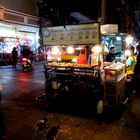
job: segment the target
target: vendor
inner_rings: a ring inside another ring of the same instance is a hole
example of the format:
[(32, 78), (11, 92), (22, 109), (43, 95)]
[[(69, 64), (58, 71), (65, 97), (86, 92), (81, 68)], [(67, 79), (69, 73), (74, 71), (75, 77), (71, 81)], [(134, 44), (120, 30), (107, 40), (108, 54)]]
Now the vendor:
[(115, 46), (113, 45), (111, 45), (109, 49), (109, 53), (106, 55), (105, 60), (105, 61), (110, 62), (114, 61), (115, 59)]
[(126, 74), (127, 88), (127, 93), (130, 93), (131, 96), (131, 94), (134, 90), (134, 69), (136, 61), (135, 63), (134, 50), (134, 49), (132, 46), (130, 49), (129, 47), (128, 59), (127, 57), (126, 64), (126, 70), (127, 76)]
[(126, 66), (127, 74), (131, 76), (132, 77), (133, 77), (135, 64), (134, 50), (134, 47), (132, 47), (129, 49), (130, 53), (129, 52), (128, 57), (126, 61)]

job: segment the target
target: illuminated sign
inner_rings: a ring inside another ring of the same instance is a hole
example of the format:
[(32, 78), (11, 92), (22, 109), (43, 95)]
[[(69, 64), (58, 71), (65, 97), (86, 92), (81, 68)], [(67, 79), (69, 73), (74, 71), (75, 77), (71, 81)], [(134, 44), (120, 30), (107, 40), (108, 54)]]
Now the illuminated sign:
[(100, 24), (98, 23), (90, 23), (88, 24), (73, 25), (63, 26), (59, 26), (43, 28), (42, 30), (43, 34), (43, 41), (44, 45), (63, 45), (82, 44), (96, 44), (100, 43)]
[(103, 34), (116, 33), (118, 33), (118, 25), (114, 24), (107, 24), (105, 25), (101, 25), (100, 30), (102, 35)]

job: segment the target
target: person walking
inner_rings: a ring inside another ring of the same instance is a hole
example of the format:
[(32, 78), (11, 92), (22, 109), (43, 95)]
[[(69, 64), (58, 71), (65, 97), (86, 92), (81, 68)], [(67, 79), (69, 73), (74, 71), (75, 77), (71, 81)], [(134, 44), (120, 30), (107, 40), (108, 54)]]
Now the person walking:
[(16, 47), (14, 47), (12, 51), (12, 58), (13, 68), (17, 69), (16, 68), (18, 56), (18, 53), (16, 49)]

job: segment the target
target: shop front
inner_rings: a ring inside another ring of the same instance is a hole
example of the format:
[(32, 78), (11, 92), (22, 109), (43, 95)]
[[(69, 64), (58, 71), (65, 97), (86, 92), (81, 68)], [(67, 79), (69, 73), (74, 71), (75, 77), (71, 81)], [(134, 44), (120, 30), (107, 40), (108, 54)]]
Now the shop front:
[(21, 47), (25, 45), (31, 46), (30, 47), (30, 49), (35, 53), (37, 52), (38, 40), (38, 29), (24, 26), (14, 25), (9, 24), (7, 25), (1, 23), (0, 28), (0, 33), (1, 31), (0, 38), (0, 60), (7, 65), (11, 64), (11, 53), (13, 48), (16, 47), (17, 50), (19, 55), (23, 48)]
[(2, 63), (5, 64), (10, 64), (12, 63), (11, 60), (12, 62), (11, 58), (11, 54), (13, 47), (17, 46), (18, 42), (18, 38), (16, 36), (15, 28), (14, 26), (6, 25), (1, 23), (0, 26), (0, 33), (1, 31), (0, 38), (0, 55), (1, 65)]
[(0, 26), (0, 62), (6, 65), (11, 64), (11, 54), (13, 47), (17, 47), (16, 48), (19, 54), (19, 56), (23, 45), (28, 45), (34, 53), (37, 53), (37, 49), (39, 45), (38, 43), (39, 37), (39, 31), (38, 22), (38, 18), (22, 13), (8, 9), (5, 8), (0, 6), (0, 21), (1, 19)]

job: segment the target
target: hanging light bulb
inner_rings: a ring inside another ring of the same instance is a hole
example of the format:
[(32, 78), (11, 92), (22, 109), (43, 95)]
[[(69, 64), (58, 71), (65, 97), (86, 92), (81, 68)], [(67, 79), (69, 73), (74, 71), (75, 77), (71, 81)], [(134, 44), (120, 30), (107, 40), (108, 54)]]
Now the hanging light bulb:
[(70, 46), (68, 48), (67, 46), (66, 52), (69, 54), (73, 54), (74, 52), (74, 47)]

